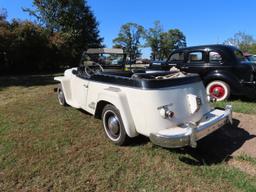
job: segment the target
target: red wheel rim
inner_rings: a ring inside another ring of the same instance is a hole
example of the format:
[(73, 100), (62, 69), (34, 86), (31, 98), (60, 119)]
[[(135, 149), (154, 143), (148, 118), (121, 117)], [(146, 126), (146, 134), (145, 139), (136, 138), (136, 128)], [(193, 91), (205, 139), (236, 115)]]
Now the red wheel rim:
[(219, 99), (221, 98), (225, 95), (225, 91), (224, 87), (218, 84), (215, 84), (211, 86), (209, 92), (210, 90), (210, 94)]

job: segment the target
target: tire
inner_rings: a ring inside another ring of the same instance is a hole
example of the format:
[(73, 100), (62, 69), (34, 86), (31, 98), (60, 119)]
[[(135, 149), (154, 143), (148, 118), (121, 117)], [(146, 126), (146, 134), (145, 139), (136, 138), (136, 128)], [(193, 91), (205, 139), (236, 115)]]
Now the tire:
[(67, 105), (65, 97), (61, 84), (59, 84), (57, 90), (57, 97), (60, 105), (64, 106), (68, 106)]
[(129, 140), (129, 138), (125, 131), (121, 116), (119, 110), (114, 106), (110, 104), (107, 104), (104, 108), (102, 112), (102, 121), (105, 133), (108, 138), (109, 139), (115, 144), (121, 146), (123, 146), (127, 144)]
[(226, 83), (222, 81), (218, 80), (217, 80), (210, 82), (206, 87), (206, 89), (207, 95), (211, 95), (216, 98), (216, 101), (222, 101), (228, 99), (230, 96), (230, 86)]

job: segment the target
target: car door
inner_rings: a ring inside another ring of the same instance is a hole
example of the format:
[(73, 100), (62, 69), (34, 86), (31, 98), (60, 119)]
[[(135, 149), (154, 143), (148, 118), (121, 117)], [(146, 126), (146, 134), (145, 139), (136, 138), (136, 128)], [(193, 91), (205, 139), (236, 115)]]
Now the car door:
[(89, 80), (87, 79), (76, 76), (72, 79), (71, 84), (72, 82), (72, 99), (79, 107), (80, 108), (84, 109), (86, 108), (87, 100), (87, 96), (89, 84)]
[(204, 73), (205, 66), (207, 66), (208, 62), (206, 60), (206, 53), (204, 51), (198, 50), (194, 50), (196, 51), (191, 51), (187, 53), (186, 60), (187, 61), (183, 63), (185, 64), (180, 65), (180, 69), (183, 71), (191, 73), (196, 73), (200, 74)]
[(225, 55), (222, 51), (218, 50), (210, 50), (208, 53), (209, 63), (207, 67), (209, 71), (218, 70), (223, 71), (230, 70), (231, 66), (229, 65), (228, 64), (227, 59), (226, 61)]

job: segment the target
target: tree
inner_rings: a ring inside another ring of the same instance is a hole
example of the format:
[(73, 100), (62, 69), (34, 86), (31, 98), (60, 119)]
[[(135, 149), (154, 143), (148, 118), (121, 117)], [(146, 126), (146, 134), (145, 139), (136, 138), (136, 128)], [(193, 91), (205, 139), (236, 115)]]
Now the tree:
[(154, 26), (153, 28), (149, 28), (146, 33), (146, 42), (147, 40), (146, 46), (150, 47), (151, 49), (151, 55), (153, 60), (162, 60), (167, 58), (171, 52), (175, 49), (186, 47), (186, 38), (184, 34), (178, 29), (170, 29), (169, 31), (165, 32), (163, 31), (163, 27), (161, 26), (160, 21), (155, 21)]
[(239, 48), (244, 52), (250, 52), (250, 51), (254, 47), (255, 47), (256, 42), (254, 38), (252, 38), (254, 37), (243, 32), (239, 32), (235, 34), (234, 37), (230, 38), (225, 41), (224, 40), (224, 44), (231, 45), (235, 46)]
[(171, 29), (167, 32), (165, 32), (161, 33), (160, 46), (160, 60), (167, 59), (171, 52), (176, 49), (181, 48), (187, 47), (186, 46), (186, 38), (184, 34), (178, 29)]
[(14, 20), (10, 25), (10, 29), (13, 35), (12, 38), (11, 43), (8, 49), (8, 55), (7, 55), (9, 63), (9, 67), (12, 73), (20, 73), (35, 72), (39, 72), (44, 70), (48, 67), (47, 63), (48, 55), (48, 36), (45, 29), (38, 25), (32, 22), (28, 21), (24, 21)]
[(40, 23), (45, 26), (53, 32), (59, 32), (67, 45), (66, 48), (69, 48), (69, 52), (75, 60), (77, 62), (79, 59), (81, 52), (86, 49), (93, 47), (95, 48), (100, 47), (103, 40), (99, 35), (98, 24), (95, 17), (92, 12), (88, 5), (86, 0), (34, 0), (33, 4), (37, 8), (34, 10), (26, 9), (24, 10), (35, 16)]
[(134, 60), (137, 57), (141, 55), (139, 48), (141, 47), (141, 40), (144, 39), (145, 35), (145, 31), (144, 27), (135, 23), (127, 23), (122, 26), (118, 35), (118, 37), (113, 40), (114, 46), (115, 47), (119, 47), (123, 48), (128, 55), (130, 59), (130, 60)]
[(6, 22), (7, 15), (7, 11), (4, 9), (0, 9), (0, 72), (3, 72), (7, 71), (8, 67), (7, 54), (8, 49), (11, 43), (12, 35), (11, 31), (10, 30), (10, 26), (8, 22), (7, 20)]
[(161, 40), (161, 36), (163, 32), (163, 28), (160, 23), (160, 21), (155, 21), (154, 26), (153, 28), (149, 28), (146, 33), (146, 39), (147, 41), (146, 46), (150, 47), (151, 49), (151, 55), (153, 60), (160, 59), (160, 52)]

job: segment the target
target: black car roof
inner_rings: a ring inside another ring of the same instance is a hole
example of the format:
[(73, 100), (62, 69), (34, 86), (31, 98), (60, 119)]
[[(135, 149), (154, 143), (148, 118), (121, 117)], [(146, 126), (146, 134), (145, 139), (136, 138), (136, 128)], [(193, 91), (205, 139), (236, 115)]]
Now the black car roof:
[(213, 49), (229, 50), (237, 50), (239, 49), (234, 46), (229, 45), (217, 44), (213, 44), (211, 45), (204, 45), (194, 46), (178, 49), (173, 52), (184, 51), (189, 51), (197, 49), (208, 49), (206, 48)]
[(203, 51), (205, 49), (214, 50), (218, 51), (218, 50), (223, 52), (225, 56), (226, 60), (229, 60), (229, 62), (234, 61), (234, 56), (235, 58), (234, 51), (236, 50), (240, 50), (237, 47), (229, 45), (219, 44), (213, 44), (209, 45), (204, 45), (194, 46), (178, 49), (177, 49), (172, 52), (167, 60), (168, 61), (170, 59), (171, 55), (176, 53), (183, 52), (201, 51)]

